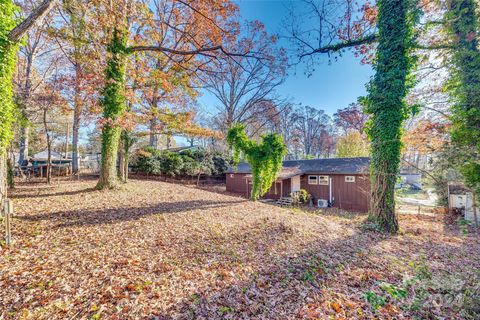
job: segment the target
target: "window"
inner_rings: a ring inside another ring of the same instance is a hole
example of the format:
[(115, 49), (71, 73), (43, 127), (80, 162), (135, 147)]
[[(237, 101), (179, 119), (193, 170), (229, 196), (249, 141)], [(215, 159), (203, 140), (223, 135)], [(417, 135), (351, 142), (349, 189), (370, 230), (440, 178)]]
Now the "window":
[(323, 185), (328, 185), (329, 183), (329, 176), (318, 176), (318, 184)]
[(308, 184), (313, 185), (319, 184), (318, 183), (318, 177), (316, 176), (308, 176)]
[(355, 176), (345, 176), (345, 182), (355, 182)]

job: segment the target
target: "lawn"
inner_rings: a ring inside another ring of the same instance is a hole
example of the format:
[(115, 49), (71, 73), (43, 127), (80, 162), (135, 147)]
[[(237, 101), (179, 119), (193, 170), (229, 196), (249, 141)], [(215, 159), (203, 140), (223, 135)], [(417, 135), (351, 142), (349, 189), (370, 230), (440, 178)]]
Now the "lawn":
[(480, 236), (468, 228), (445, 225), (441, 217), (401, 215), (401, 235), (388, 236), (370, 230), (363, 215), (329, 212), (319, 213), (280, 208), (210, 191), (157, 181), (133, 181), (118, 191), (95, 191), (95, 181), (65, 182), (49, 187), (42, 185), (20, 186), (11, 194), (15, 201), (16, 218), (13, 223), (15, 245), (9, 249), (2, 246), (0, 250), (0, 319), (294, 319), (405, 319), (422, 318), (473, 319), (480, 314)]

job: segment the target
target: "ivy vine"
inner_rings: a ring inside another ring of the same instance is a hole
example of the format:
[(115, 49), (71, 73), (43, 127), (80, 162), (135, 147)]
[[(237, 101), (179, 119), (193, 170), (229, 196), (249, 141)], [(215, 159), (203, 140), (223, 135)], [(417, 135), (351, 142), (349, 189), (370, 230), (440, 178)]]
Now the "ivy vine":
[(8, 144), (12, 136), (12, 125), (14, 121), (14, 105), (13, 100), (12, 77), (14, 72), (16, 61), (16, 56), (19, 46), (17, 43), (12, 43), (8, 37), (10, 31), (16, 26), (17, 22), (15, 15), (18, 9), (11, 0), (0, 0), (0, 156), (4, 155)]
[(105, 86), (103, 90), (101, 102), (103, 109), (102, 148), (102, 169), (100, 179), (97, 188), (115, 188), (117, 180), (116, 163), (120, 137), (122, 129), (118, 123), (118, 119), (124, 114), (126, 108), (125, 87), (125, 76), (127, 49), (126, 50), (127, 39), (127, 35), (116, 28), (113, 32), (112, 38), (107, 50), (109, 56), (105, 73)]
[(287, 151), (281, 136), (272, 133), (263, 135), (261, 143), (255, 141), (249, 138), (245, 132), (245, 126), (241, 124), (237, 124), (228, 130), (227, 135), (227, 143), (233, 150), (233, 159), (235, 164), (239, 163), (242, 154), (251, 167), (253, 179), (252, 180), (252, 189), (250, 198), (255, 201), (267, 193), (276, 179), (282, 168), (282, 164), (283, 158)]
[(367, 132), (371, 141), (371, 196), (370, 217), (385, 230), (391, 232), (398, 232), (398, 223), (395, 211), (394, 187), (399, 169), (401, 150), (402, 125), (411, 111), (405, 100), (408, 90), (414, 85), (414, 78), (411, 72), (417, 62), (413, 52), (415, 41), (413, 27), (419, 18), (419, 11), (416, 7), (416, 2), (412, 0), (378, 0), (378, 45), (374, 65), (375, 75), (367, 86), (368, 96), (364, 102), (366, 112), (371, 115)]
[(474, 0), (452, 0), (446, 16), (447, 30), (454, 44), (452, 52), (450, 71), (450, 80), (447, 86), (447, 90), (452, 98), (452, 119), (451, 136), (453, 145), (460, 151), (457, 155), (460, 164), (459, 169), (462, 174), (467, 185), (480, 193), (480, 73), (480, 51), (478, 47), (478, 6)]

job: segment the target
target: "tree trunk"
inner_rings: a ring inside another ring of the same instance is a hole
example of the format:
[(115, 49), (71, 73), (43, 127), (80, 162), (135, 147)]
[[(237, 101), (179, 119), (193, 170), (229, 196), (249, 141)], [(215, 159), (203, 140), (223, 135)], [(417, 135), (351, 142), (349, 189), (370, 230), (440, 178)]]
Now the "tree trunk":
[(72, 174), (77, 175), (79, 172), (79, 144), (78, 146), (79, 140), (80, 116), (77, 113), (76, 107), (75, 107), (73, 124), (72, 133)]
[(374, 66), (376, 73), (368, 87), (369, 92), (367, 110), (371, 115), (371, 127), (368, 132), (371, 139), (371, 191), (370, 218), (386, 231), (396, 233), (399, 228), (397, 216), (395, 210), (395, 184), (399, 168), (401, 152), (401, 129), (407, 112), (405, 98), (408, 91), (407, 77), (414, 65), (409, 57), (412, 42), (411, 30), (413, 22), (411, 5), (404, 1), (379, 0), (378, 5), (379, 10), (377, 23), (379, 31), (379, 43), (376, 54), (376, 61)]
[(125, 184), (126, 183), (128, 182), (128, 176), (129, 156), (130, 147), (129, 143), (128, 138), (127, 138), (124, 144), (123, 156), (123, 160), (120, 165), (121, 165), (123, 169), (123, 173), (122, 180)]
[(472, 205), (474, 217), (475, 222), (475, 226), (478, 228), (479, 226), (479, 222), (477, 214), (476, 194), (475, 190), (472, 190)]
[(170, 149), (171, 147), (171, 137), (172, 136), (168, 135), (165, 137), (167, 138), (166, 141), (166, 145), (167, 149)]
[[(51, 184), (51, 142), (47, 121), (47, 109), (46, 107), (43, 111), (43, 121), (46, 139), (47, 145), (47, 152), (48, 154), (47, 159), (46, 176), (47, 184)], [(43, 170), (43, 167), (40, 169)]]
[(116, 165), (120, 138), (122, 129), (118, 124), (118, 118), (124, 115), (126, 107), (124, 90), (125, 86), (126, 48), (127, 35), (119, 30), (114, 30), (112, 39), (108, 49), (111, 56), (108, 60), (105, 76), (106, 80), (102, 98), (103, 116), (105, 123), (102, 128), (102, 156), (100, 176), (97, 186), (98, 189), (102, 189), (107, 188), (111, 189), (116, 187), (118, 182)]
[(51, 184), (51, 143), (49, 142), (47, 142), (48, 155), (47, 160), (47, 167), (46, 176), (47, 184)]
[(128, 181), (128, 173), (129, 159), (129, 155), (131, 144), (131, 139), (129, 135), (129, 131), (123, 130), (121, 134), (120, 150), (119, 155), (119, 177), (122, 182), (127, 183)]
[(124, 164), (123, 166), (124, 158), (124, 154), (123, 141), (120, 142), (120, 143), (118, 155), (118, 160), (119, 164), (118, 171), (118, 176), (121, 182), (122, 181), (123, 183), (124, 179)]
[(7, 158), (7, 184), (8, 188), (13, 188), (15, 187), (14, 174), (14, 159), (12, 162), (12, 159), (8, 158)]
[(29, 150), (28, 152), (29, 144), (29, 131), (30, 131), (28, 126), (22, 126), (20, 132), (20, 139), (19, 156), (18, 163), (20, 166), (24, 165), (24, 161), (28, 159), (29, 155)]
[(101, 189), (105, 188), (112, 189), (117, 186), (117, 169), (116, 165), (117, 161), (118, 146), (121, 130), (119, 127), (111, 127), (107, 128), (102, 128), (102, 148), (101, 152), (102, 156), (100, 171), (100, 176), (97, 188)]
[(158, 140), (157, 127), (158, 121), (156, 117), (152, 117), (150, 120), (149, 137), (149, 146), (154, 148), (157, 149), (158, 149)]
[(1, 148), (3, 149), (0, 149), (0, 213), (3, 209), (4, 203), (4, 201), (7, 197), (7, 174), (6, 157), (7, 159), (6, 153), (7, 155), (5, 148)]

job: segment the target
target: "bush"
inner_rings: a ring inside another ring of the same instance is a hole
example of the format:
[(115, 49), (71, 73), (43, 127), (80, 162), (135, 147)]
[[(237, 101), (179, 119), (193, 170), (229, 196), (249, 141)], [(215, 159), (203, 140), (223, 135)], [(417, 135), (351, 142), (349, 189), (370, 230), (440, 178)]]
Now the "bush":
[(298, 196), (299, 202), (303, 204), (307, 203), (309, 196), (308, 192), (304, 189), (300, 189), (298, 193)]
[(161, 168), (161, 164), (159, 159), (160, 155), (159, 151), (149, 147), (139, 150), (136, 154), (133, 164), (134, 167), (137, 171), (148, 174), (159, 175), (162, 173)]
[(304, 189), (300, 189), (299, 191), (291, 193), (295, 204), (305, 204), (308, 202), (309, 198), (309, 196), (308, 192)]
[(133, 167), (139, 172), (156, 175), (164, 174), (169, 176), (184, 175), (188, 176), (213, 175), (220, 175), (225, 173), (231, 163), (231, 159), (226, 155), (219, 152), (211, 152), (201, 149), (193, 151), (187, 150), (181, 153), (175, 153), (168, 151), (162, 151), (149, 147), (137, 151), (134, 157)]
[(182, 171), (183, 164), (183, 160), (181, 156), (179, 154), (167, 151), (163, 151), (165, 152), (162, 152), (159, 161), (160, 159), (160, 164), (161, 172), (164, 174), (172, 177), (181, 173)]
[(227, 154), (223, 154), (219, 152), (215, 152), (213, 155), (213, 161), (214, 167), (213, 174), (221, 175), (225, 173), (232, 164), (232, 159)]

